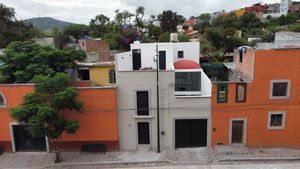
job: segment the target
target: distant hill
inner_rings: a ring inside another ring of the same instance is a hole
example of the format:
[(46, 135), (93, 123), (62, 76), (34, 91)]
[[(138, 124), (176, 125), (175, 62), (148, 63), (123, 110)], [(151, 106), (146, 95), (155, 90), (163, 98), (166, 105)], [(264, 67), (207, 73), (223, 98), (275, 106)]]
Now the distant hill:
[(53, 28), (57, 28), (61, 30), (66, 26), (73, 24), (75, 23), (72, 23), (59, 20), (49, 17), (38, 17), (36, 18), (32, 18), (24, 20), (26, 22), (32, 23), (34, 26), (38, 28), (42, 31), (49, 31)]

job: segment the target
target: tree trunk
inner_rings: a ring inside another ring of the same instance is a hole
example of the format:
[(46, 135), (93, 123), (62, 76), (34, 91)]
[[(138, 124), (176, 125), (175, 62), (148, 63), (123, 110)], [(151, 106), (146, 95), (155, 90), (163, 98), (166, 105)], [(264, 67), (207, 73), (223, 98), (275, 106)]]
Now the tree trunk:
[(58, 137), (55, 141), (55, 163), (59, 163), (62, 162), (61, 151), (59, 144), (59, 139)]

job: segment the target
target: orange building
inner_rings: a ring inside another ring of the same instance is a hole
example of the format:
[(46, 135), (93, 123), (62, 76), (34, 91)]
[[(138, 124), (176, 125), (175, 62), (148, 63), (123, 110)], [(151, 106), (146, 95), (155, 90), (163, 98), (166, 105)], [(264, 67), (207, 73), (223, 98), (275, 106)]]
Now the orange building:
[[(79, 92), (78, 99), (84, 102), (84, 110), (80, 113), (72, 113), (68, 114), (70, 119), (75, 119), (80, 123), (80, 127), (75, 134), (64, 134), (62, 138), (62, 146), (63, 150), (80, 150), (81, 145), (90, 143), (105, 144), (108, 151), (118, 150), (118, 134), (116, 100), (116, 91), (115, 87), (92, 87), (88, 88), (77, 88)], [(15, 120), (10, 117), (9, 112), (10, 109), (18, 106), (23, 103), (23, 96), (34, 91), (34, 85), (30, 84), (24, 84), (16, 85), (12, 84), (6, 85), (0, 84), (0, 93), (2, 97), (0, 97), (0, 145), (4, 145), (5, 151), (50, 151), (53, 147), (47, 138), (33, 138), (26, 133)]]
[(278, 49), (256, 50), (242, 46), (240, 50), (235, 52), (234, 61), (235, 64), (227, 65), (229, 72), (228, 82), (213, 82), (212, 95), (212, 146), (223, 144), (241, 144), (250, 147), (283, 147), (300, 148), (300, 122), (299, 124), (300, 115), (300, 49)]

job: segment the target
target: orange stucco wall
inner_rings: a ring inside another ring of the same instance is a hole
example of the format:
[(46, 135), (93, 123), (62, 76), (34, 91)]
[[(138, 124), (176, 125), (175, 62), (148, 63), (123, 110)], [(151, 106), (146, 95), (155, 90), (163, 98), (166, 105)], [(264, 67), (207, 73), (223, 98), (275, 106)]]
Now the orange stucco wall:
[[(247, 99), (245, 103), (235, 103), (236, 91), (236, 83), (228, 83), (228, 103), (217, 103), (217, 91), (216, 84), (213, 84), (212, 93), (212, 145), (221, 144), (229, 144), (230, 119), (235, 118), (247, 118), (246, 145), (250, 147), (289, 147), (300, 148), (300, 122), (300, 75), (300, 49), (293, 49), (288, 50), (258, 50), (255, 52), (254, 77), (253, 81), (247, 84)], [(291, 80), (290, 98), (286, 99), (280, 99), (274, 100), (269, 98), (270, 92), (270, 80)], [(285, 125), (285, 129), (272, 130), (268, 129), (268, 112), (272, 111), (282, 111), (286, 112)]]
[[(81, 113), (71, 112), (67, 113), (67, 116), (72, 119), (79, 121), (80, 127), (75, 134), (63, 134), (63, 141), (66, 142), (75, 143), (79, 145), (80, 142), (103, 142), (109, 144), (109, 149), (118, 149), (118, 132), (117, 121), (116, 98), (116, 88), (78, 88), (79, 94), (78, 99), (84, 101), (84, 108)], [(23, 100), (23, 96), (34, 91), (34, 85), (0, 85), (0, 90), (6, 98), (7, 108), (0, 108), (0, 145), (1, 142), (5, 145), (10, 146), (5, 149), (10, 149), (11, 136), (10, 135), (9, 123), (16, 121), (12, 119), (9, 114), (9, 109), (20, 105)], [(73, 146), (77, 148), (81, 146), (79, 146)], [(72, 147), (71, 144), (67, 146)]]

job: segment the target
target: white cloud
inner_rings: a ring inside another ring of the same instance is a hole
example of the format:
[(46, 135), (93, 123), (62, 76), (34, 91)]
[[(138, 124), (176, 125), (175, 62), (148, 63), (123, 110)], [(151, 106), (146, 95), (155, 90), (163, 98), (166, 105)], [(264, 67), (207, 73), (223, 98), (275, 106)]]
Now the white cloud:
[(186, 17), (194, 15), (198, 15), (204, 12), (213, 12), (218, 11), (223, 9), (227, 11), (240, 8), (249, 5), (259, 2), (269, 3), (278, 2), (280, 0), (87, 0), (39, 0), (0, 0), (0, 2), (8, 6), (15, 8), (17, 18), (24, 19), (41, 16), (47, 16), (66, 21), (77, 23), (81, 23), (88, 24), (91, 18), (98, 14), (103, 14), (108, 16), (113, 19), (114, 15), (114, 12), (117, 8), (122, 10), (126, 9), (134, 13), (136, 7), (140, 6), (144, 6), (146, 11), (146, 15), (154, 14), (158, 14), (165, 10), (169, 9), (182, 15)]

